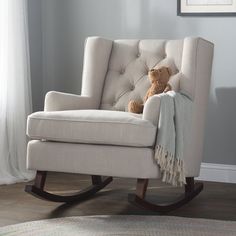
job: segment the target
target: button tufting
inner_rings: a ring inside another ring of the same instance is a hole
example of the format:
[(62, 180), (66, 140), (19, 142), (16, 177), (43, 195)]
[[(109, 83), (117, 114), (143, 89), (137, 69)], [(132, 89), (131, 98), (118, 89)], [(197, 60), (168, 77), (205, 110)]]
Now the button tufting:
[(120, 74), (124, 74), (125, 73), (125, 69), (121, 69)]
[[(168, 47), (164, 46), (164, 42), (156, 41), (154, 43), (150, 43), (147, 41), (141, 41), (135, 44), (127, 42), (130, 46), (129, 46), (129, 50), (124, 50), (123, 43), (116, 42), (112, 50), (109, 62), (109, 70), (105, 78), (104, 83), (104, 89), (101, 104), (101, 108), (105, 108), (116, 110), (123, 110), (123, 108), (127, 106), (129, 100), (134, 99), (138, 97), (142, 97), (146, 92), (146, 88), (149, 84), (148, 74), (150, 69), (152, 69), (153, 64), (161, 65), (165, 65), (172, 62), (178, 55), (173, 55), (169, 53), (169, 50), (175, 49), (175, 42), (168, 42)], [(174, 67), (173, 75), (178, 73)], [(146, 51), (154, 53), (147, 54)], [(171, 43), (171, 48), (169, 49)], [(157, 66), (153, 68), (157, 68)]]

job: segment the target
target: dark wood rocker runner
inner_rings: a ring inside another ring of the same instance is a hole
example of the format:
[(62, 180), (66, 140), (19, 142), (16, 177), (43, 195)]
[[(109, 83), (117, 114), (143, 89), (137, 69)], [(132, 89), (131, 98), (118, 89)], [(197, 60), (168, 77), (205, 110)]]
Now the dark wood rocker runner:
[(100, 190), (102, 189), (112, 181), (112, 177), (107, 177), (107, 178), (103, 180), (101, 176), (95, 175), (92, 176), (92, 185), (85, 189), (72, 195), (58, 195), (45, 191), (44, 189), (47, 173), (46, 171), (37, 171), (37, 172), (34, 185), (26, 185), (25, 190), (28, 194), (29, 193), (38, 198), (55, 202), (63, 202), (67, 203), (81, 201), (85, 200), (90, 197), (92, 196)]
[[(46, 200), (57, 202), (64, 202), (66, 203), (82, 201), (92, 196), (107, 185), (112, 181), (112, 177), (108, 177), (104, 179), (100, 176), (96, 175), (92, 175), (92, 185), (89, 187), (79, 192), (72, 195), (58, 195), (45, 191), (44, 189), (47, 173), (46, 171), (37, 171), (35, 180), (34, 185), (26, 185), (25, 190), (28, 193), (32, 194), (32, 195), (41, 199)], [(203, 187), (203, 183), (194, 183), (194, 179), (195, 178), (191, 177), (186, 178), (185, 193), (173, 202), (172, 203), (162, 204), (158, 205), (147, 201), (145, 198), (146, 193), (148, 184), (148, 179), (137, 179), (136, 194), (129, 194), (128, 200), (137, 206), (153, 211), (160, 213), (165, 213), (173, 210), (182, 206), (190, 201), (202, 191)]]
[(145, 196), (147, 189), (148, 183), (148, 179), (138, 179), (137, 182), (136, 190), (136, 194), (129, 194), (128, 200), (133, 204), (142, 208), (161, 213), (165, 213), (176, 209), (184, 205), (190, 201), (195, 197), (202, 191), (203, 187), (203, 183), (194, 183), (194, 178), (192, 177), (187, 177), (186, 180), (185, 190), (184, 194), (171, 203), (161, 204), (155, 204), (145, 200)]

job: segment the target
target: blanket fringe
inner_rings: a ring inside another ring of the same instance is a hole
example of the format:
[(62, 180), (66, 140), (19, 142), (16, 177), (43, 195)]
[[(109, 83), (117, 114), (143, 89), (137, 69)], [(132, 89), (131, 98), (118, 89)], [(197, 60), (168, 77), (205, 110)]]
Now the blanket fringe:
[(155, 159), (160, 167), (160, 168), (162, 175), (162, 181), (166, 183), (172, 184), (174, 186), (182, 186), (186, 184), (184, 168), (184, 164), (183, 160), (182, 160), (177, 157), (177, 158), (171, 153), (165, 150), (162, 146), (158, 145), (155, 151)]

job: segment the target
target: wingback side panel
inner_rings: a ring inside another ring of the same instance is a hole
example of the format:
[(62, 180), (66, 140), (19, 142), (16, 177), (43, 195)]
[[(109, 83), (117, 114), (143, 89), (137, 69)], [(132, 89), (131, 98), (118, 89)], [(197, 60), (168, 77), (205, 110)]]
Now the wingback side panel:
[(214, 45), (206, 40), (199, 38), (193, 39), (186, 39), (183, 54), (183, 58), (182, 69), (183, 77), (180, 82), (182, 90), (187, 90), (191, 95), (192, 93), (194, 103), (193, 108), (192, 129), (190, 130), (191, 134), (189, 139), (185, 141), (184, 150), (185, 168), (187, 172), (187, 175), (198, 176), (200, 171), (200, 166), (202, 159), (202, 154), (204, 141), (205, 125), (205, 121), (207, 109), (209, 91), (211, 75), (212, 67)]
[(82, 86), (81, 95), (91, 97), (93, 102), (93, 107), (98, 109), (100, 104), (104, 82), (107, 71), (110, 55), (112, 47), (112, 41), (110, 40), (97, 37), (88, 37), (85, 44), (84, 61), (82, 80)]
[(104, 86), (102, 99), (101, 102), (101, 109), (127, 111), (127, 107), (129, 100), (133, 99), (138, 100), (142, 100), (146, 92), (150, 85), (147, 74), (150, 69), (168, 65), (172, 70), (173, 75), (178, 74), (181, 68), (183, 45), (183, 40), (114, 40), (111, 54)]
[(213, 44), (201, 38), (186, 38), (183, 40), (118, 40), (112, 41), (99, 38), (88, 38), (86, 45), (83, 79), (82, 95), (93, 97), (97, 108), (100, 103), (100, 109), (126, 111), (129, 100), (133, 99), (142, 100), (150, 84), (147, 76), (148, 72), (151, 68), (157, 68), (163, 66), (168, 66), (172, 69), (173, 77), (180, 77), (180, 90), (186, 93), (193, 101), (193, 111), (192, 126), (188, 140), (185, 140), (184, 151), (185, 167), (187, 176), (198, 176), (202, 157), (202, 152), (204, 140), (204, 128), (208, 98), (213, 56)]

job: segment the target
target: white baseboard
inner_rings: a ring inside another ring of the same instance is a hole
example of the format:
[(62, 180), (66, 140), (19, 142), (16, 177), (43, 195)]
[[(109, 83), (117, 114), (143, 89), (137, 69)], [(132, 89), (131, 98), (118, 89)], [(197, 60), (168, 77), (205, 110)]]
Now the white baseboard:
[(236, 183), (236, 165), (228, 165), (220, 164), (206, 163), (202, 163), (201, 165), (200, 176), (196, 179), (200, 180), (217, 182), (234, 183)]

